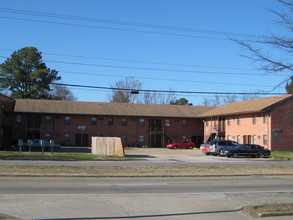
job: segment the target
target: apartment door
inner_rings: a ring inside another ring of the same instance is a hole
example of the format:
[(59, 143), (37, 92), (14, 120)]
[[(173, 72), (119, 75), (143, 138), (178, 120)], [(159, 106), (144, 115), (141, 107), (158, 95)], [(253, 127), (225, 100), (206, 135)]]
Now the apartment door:
[(151, 135), (150, 138), (149, 142), (151, 147), (163, 147), (162, 144), (162, 135)]
[(75, 146), (77, 146), (88, 147), (89, 145), (89, 134), (75, 134)]

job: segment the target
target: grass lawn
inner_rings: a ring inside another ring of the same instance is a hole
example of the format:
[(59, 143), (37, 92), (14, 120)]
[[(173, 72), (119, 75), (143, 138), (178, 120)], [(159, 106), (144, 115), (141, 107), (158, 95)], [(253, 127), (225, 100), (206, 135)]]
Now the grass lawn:
[(270, 158), (274, 159), (275, 160), (293, 160), (293, 152), (289, 151), (272, 151), (271, 156), (270, 154)]
[(5, 160), (96, 160), (123, 159), (126, 157), (112, 156), (101, 156), (88, 153), (53, 153), (47, 152), (43, 153), (39, 152), (28, 152), (8, 151), (0, 151), (0, 159)]

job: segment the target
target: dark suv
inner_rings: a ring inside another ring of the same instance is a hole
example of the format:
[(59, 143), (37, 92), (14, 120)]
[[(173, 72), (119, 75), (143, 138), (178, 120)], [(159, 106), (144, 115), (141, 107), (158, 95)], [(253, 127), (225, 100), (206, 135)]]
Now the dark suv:
[(209, 153), (216, 156), (218, 155), (223, 156), (227, 155), (224, 152), (230, 150), (236, 147), (238, 144), (237, 142), (229, 140), (215, 140), (208, 142), (205, 144), (209, 146)]

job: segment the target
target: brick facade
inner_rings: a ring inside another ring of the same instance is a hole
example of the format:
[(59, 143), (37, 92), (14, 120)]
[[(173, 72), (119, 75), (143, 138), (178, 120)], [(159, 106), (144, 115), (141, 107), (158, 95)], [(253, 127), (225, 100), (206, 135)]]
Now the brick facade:
[[(217, 112), (212, 116), (204, 118), (204, 140), (207, 141), (217, 138), (222, 139), (229, 139), (237, 142), (241, 144), (246, 144), (251, 143), (260, 145), (272, 150), (284, 150), (293, 151), (293, 96), (288, 96), (289, 98), (286, 97), (282, 100), (266, 107), (266, 108), (254, 112), (241, 114), (241, 112), (222, 115), (222, 112), (218, 110), (218, 116)], [(237, 102), (232, 107), (238, 110), (237, 108)], [(242, 107), (244, 102), (238, 104), (238, 105)], [(229, 109), (229, 104), (224, 108)], [(260, 99), (260, 102), (264, 100)], [(247, 104), (251, 104), (248, 101)]]
[(91, 146), (91, 136), (106, 136), (121, 137), (124, 146), (137, 146), (164, 147), (169, 143), (187, 139), (195, 142), (198, 146), (203, 142), (217, 138), (222, 139), (228, 139), (242, 143), (255, 143), (272, 150), (293, 150), (293, 95), (286, 95), (245, 101), (236, 103), (232, 103), (216, 108), (211, 108), (200, 106), (179, 106), (109, 103), (97, 103), (43, 100), (14, 100), (0, 94), (0, 102), (1, 106), (0, 113), (0, 147), (16, 144), (18, 139), (50, 139), (62, 145), (81, 146)]
[(106, 136), (121, 137), (125, 146), (138, 146), (163, 147), (173, 141), (178, 141), (184, 139), (188, 139), (201, 144), (203, 137), (202, 120), (194, 118), (168, 118), (150, 117), (110, 116), (88, 115), (72, 115), (68, 114), (64, 115), (56, 114), (36, 114), (14, 113), (13, 132), (13, 139), (15, 144), (17, 139), (27, 138), (28, 139), (53, 139), (57, 143), (62, 145), (81, 146), (90, 146), (92, 136)]

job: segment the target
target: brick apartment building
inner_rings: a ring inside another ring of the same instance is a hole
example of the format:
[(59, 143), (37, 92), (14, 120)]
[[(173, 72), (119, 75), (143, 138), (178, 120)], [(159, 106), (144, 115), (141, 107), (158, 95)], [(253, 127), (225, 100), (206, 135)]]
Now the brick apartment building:
[(286, 95), (231, 103), (217, 108), (200, 106), (162, 105), (140, 104), (110, 103), (66, 101), (13, 99), (0, 94), (0, 147), (7, 147), (17, 143), (17, 139), (51, 139), (62, 145), (81, 146), (91, 146), (91, 136), (108, 136), (121, 137), (124, 146), (137, 146), (164, 147), (170, 142), (189, 139), (198, 145), (209, 140), (217, 138), (234, 140), (240, 143), (252, 143), (259, 144), (273, 150), (293, 150), (293, 95)]
[(246, 144), (251, 143), (262, 145), (272, 150), (288, 150), (293, 151), (293, 95), (283, 95), (281, 96), (257, 99), (227, 104), (204, 113), (200, 116), (204, 119), (204, 142), (215, 138), (228, 139)]
[(15, 100), (0, 93), (0, 149), (4, 146), (9, 146), (11, 145), (12, 131), (12, 125), (13, 117), (12, 113), (14, 109), (15, 101)]
[(106, 136), (121, 137), (123, 144), (127, 146), (136, 146), (165, 147), (169, 142), (189, 139), (199, 144), (203, 142), (203, 126), (202, 119), (196, 117), (209, 109), (208, 107), (198, 106), (163, 105), (112, 103), (85, 102), (69, 101), (41, 100), (35, 100), (15, 99), (14, 113), (8, 113), (14, 116), (11, 125), (11, 136), (12, 144), (16, 144), (18, 139), (51, 139), (62, 145), (81, 146), (91, 146), (91, 136)]

